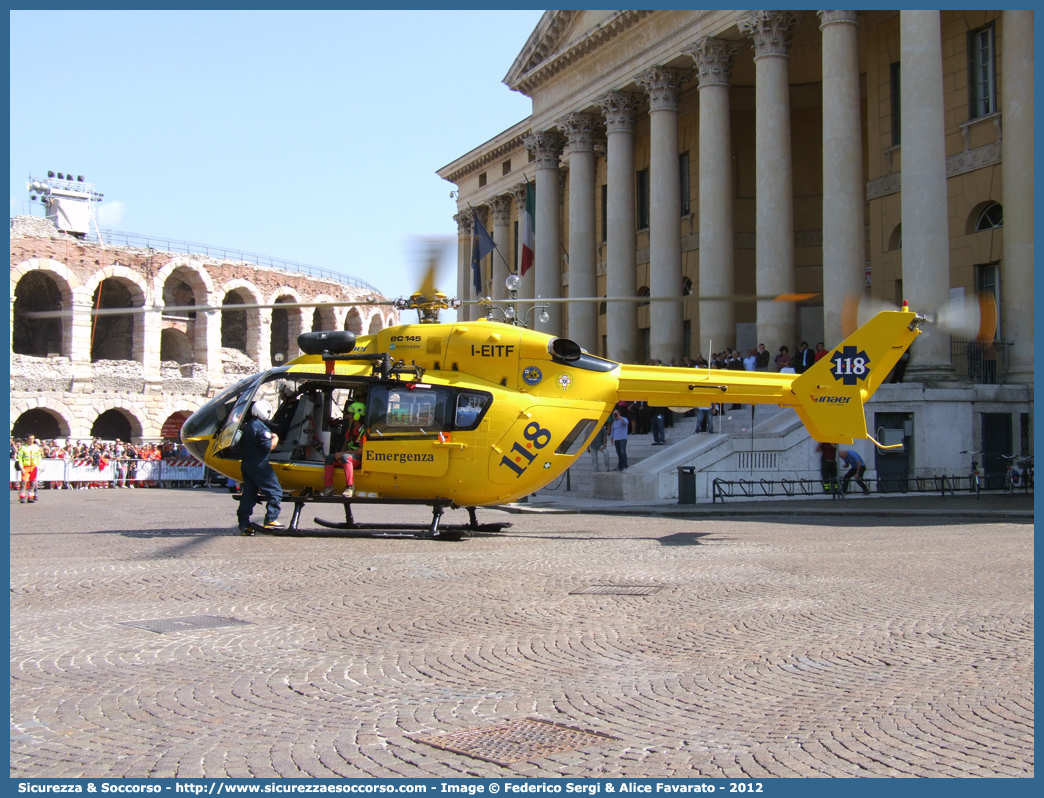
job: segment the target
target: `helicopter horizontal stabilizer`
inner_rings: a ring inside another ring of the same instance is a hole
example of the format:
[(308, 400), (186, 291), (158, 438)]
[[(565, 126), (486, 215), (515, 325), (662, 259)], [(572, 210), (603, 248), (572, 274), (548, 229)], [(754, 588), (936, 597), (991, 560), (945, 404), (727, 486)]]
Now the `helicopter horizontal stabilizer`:
[(812, 436), (819, 441), (850, 444), (854, 438), (867, 438), (864, 405), (887, 377), (919, 332), (914, 323), (915, 313), (908, 311), (880, 312), (794, 381), (791, 388), (798, 401), (794, 408)]

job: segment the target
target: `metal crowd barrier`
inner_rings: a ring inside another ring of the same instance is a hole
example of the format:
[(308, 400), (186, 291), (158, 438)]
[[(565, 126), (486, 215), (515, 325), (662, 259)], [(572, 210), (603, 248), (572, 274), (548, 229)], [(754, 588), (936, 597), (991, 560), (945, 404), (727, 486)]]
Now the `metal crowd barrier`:
[[(728, 499), (760, 497), (773, 497), (788, 498), (826, 494), (835, 499), (846, 499), (846, 493), (840, 480), (827, 480), (812, 478), (769, 480), (730, 480), (715, 477), (712, 483), (712, 503), (724, 502)], [(897, 493), (904, 494), (912, 491), (922, 493), (939, 492), (942, 497), (955, 496), (959, 493), (975, 492), (970, 476), (944, 475), (909, 477), (902, 479), (892, 477), (872, 479), (864, 477), (863, 481), (873, 490), (883, 493)], [(1027, 493), (1034, 489), (1030, 482), (1016, 488)], [(858, 485), (852, 480), (849, 493), (854, 485), (859, 491)]]
[[(166, 486), (191, 485), (210, 482), (210, 470), (193, 459), (108, 461), (103, 469), (95, 468), (88, 459), (43, 459), (38, 469), (38, 481), (67, 483), (90, 482), (123, 482), (120, 466), (124, 461), (127, 465), (126, 481), (135, 483), (154, 482)], [(21, 479), (12, 459), (10, 465), (10, 483), (16, 483)]]

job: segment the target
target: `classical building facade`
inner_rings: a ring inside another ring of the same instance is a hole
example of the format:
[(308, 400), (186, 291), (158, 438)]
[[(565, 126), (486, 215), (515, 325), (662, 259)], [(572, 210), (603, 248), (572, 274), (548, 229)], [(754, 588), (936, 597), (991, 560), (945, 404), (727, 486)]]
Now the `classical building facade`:
[[(849, 299), (864, 297), (934, 313), (981, 292), (995, 296), (999, 324), (984, 367), (980, 348), (930, 326), (913, 347), (905, 383), (923, 389), (915, 403), (901, 401), (894, 412), (913, 413), (929, 390), (972, 385), (974, 393), (946, 394), (973, 412), (1011, 412), (1014, 450), (1027, 439), (1033, 380), (1033, 11), (547, 11), (503, 81), (532, 99), (533, 115), (437, 171), (458, 188), (460, 296), (473, 295), (469, 258), (474, 206), (511, 264), (518, 264), (518, 221), (527, 183), (536, 186), (536, 264), (522, 281), (519, 297), (605, 297), (604, 304), (566, 303), (536, 328), (569, 336), (590, 351), (624, 362), (671, 361), (732, 347), (837, 344), (856, 326)], [(483, 294), (503, 298), (504, 265), (496, 252), (485, 260)], [(771, 297), (795, 292), (815, 295), (797, 303), (769, 301)], [(649, 302), (612, 302), (617, 297), (649, 297)], [(982, 442), (978, 430), (962, 443)]]
[[(343, 329), (366, 335), (398, 322), (398, 312), (391, 307), (234, 309), (239, 305), (345, 301), (382, 296), (349, 284), (357, 281), (315, 278), (301, 273), (200, 256), (103, 245), (63, 233), (39, 217), (18, 217), (11, 221), (11, 435), (32, 433), (43, 437), (157, 439), (229, 383), (298, 356), (297, 337), (303, 331)], [(92, 308), (154, 308), (154, 312), (92, 316)], [(220, 306), (221, 311), (163, 311), (163, 307)], [(31, 312), (65, 310), (60, 318), (33, 318)]]

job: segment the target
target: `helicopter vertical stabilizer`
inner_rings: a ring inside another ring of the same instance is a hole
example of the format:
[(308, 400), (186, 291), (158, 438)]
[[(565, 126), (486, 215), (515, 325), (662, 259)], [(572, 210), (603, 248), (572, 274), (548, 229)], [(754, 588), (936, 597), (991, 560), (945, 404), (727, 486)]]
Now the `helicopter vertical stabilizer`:
[(916, 317), (912, 311), (880, 312), (795, 380), (790, 388), (800, 402), (795, 406), (798, 414), (815, 440), (838, 443), (851, 443), (853, 439), (867, 437), (864, 404), (884, 381), (920, 331), (914, 324)]

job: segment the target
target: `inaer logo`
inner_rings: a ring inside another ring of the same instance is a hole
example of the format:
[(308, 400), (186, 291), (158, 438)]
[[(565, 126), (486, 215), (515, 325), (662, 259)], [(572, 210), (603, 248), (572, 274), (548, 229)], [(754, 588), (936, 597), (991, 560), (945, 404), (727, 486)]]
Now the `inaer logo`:
[(365, 450), (366, 461), (377, 462), (396, 462), (400, 463), (413, 462), (434, 462), (434, 455), (430, 453), (389, 453), (375, 452), (371, 450)]
[(818, 397), (814, 395), (810, 395), (810, 397), (814, 403), (846, 404), (850, 402), (851, 397), (829, 396), (822, 396)]

